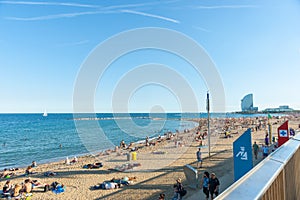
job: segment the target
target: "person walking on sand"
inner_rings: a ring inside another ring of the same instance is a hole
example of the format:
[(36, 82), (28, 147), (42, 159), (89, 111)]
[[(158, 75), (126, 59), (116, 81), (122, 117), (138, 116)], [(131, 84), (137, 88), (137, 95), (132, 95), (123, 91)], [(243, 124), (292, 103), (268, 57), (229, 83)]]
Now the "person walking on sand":
[(206, 196), (206, 200), (210, 199), (209, 198), (209, 187), (208, 189), (209, 181), (209, 174), (206, 170), (203, 175), (203, 182), (202, 184), (203, 192)]
[(214, 198), (214, 193), (216, 197), (217, 195), (218, 197), (219, 191), (219, 187), (220, 183), (218, 179), (215, 174), (216, 173), (211, 173), (211, 178), (209, 180), (209, 186), (208, 184), (210, 194), (211, 196), (211, 200), (215, 199)]
[(202, 158), (201, 148), (198, 148), (198, 150), (196, 154), (197, 158), (197, 168), (199, 168), (199, 164), (200, 164), (200, 168), (202, 168), (202, 161), (203, 163)]
[(254, 142), (253, 147), (253, 151), (255, 158), (256, 160), (257, 158), (259, 147), (256, 143), (257, 142)]

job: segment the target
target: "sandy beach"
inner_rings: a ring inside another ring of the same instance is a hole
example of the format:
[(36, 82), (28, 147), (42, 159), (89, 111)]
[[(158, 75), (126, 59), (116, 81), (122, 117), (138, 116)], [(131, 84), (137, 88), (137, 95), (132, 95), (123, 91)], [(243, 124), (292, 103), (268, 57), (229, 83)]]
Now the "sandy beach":
[[(206, 119), (200, 119), (199, 127), (182, 133), (178, 133), (169, 140), (164, 140), (153, 145), (148, 146), (135, 144), (135, 146), (144, 146), (137, 151), (137, 159), (132, 161), (132, 153), (127, 150), (108, 151), (101, 154), (79, 157), (77, 163), (66, 165), (64, 160), (57, 162), (45, 164), (39, 164), (34, 170), (35, 174), (24, 176), (25, 169), (19, 169), (10, 179), (13, 184), (24, 182), (25, 178), (37, 179), (43, 183), (50, 184), (56, 181), (65, 185), (65, 192), (58, 194), (49, 191), (44, 193), (43, 188), (37, 188), (33, 190), (31, 199), (129, 199), (158, 199), (159, 193), (165, 193), (166, 199), (170, 199), (174, 196), (173, 185), (179, 176), (183, 181), (183, 184), (188, 192), (184, 199), (205, 199), (201, 189), (189, 189), (183, 170), (183, 166), (188, 164), (196, 168), (196, 151), (200, 145), (200, 141), (196, 139), (198, 137), (197, 132), (206, 133)], [(221, 183), (220, 190), (222, 191), (233, 183), (233, 172), (232, 143), (248, 128), (252, 128), (252, 142), (256, 141), (259, 145), (264, 143), (264, 139), (266, 131), (267, 117), (262, 118), (222, 119), (211, 119), (211, 157), (208, 159), (207, 137), (202, 143), (203, 167), (197, 170), (200, 175), (205, 171), (216, 173)], [(93, 186), (98, 185), (104, 181), (123, 177), (136, 177), (132, 184), (116, 189), (109, 190), (99, 189), (92, 189)], [(288, 117), (274, 118), (270, 119), (273, 136), (277, 135), (277, 129), (285, 120), (289, 120), (289, 127), (297, 130), (300, 123), (298, 116), (286, 116)], [(101, 162), (103, 167), (96, 169), (87, 169), (82, 167), (87, 164)], [(57, 175), (48, 177), (43, 174), (49, 171), (55, 172)], [(1, 178), (0, 182), (1, 190), (8, 179)], [(230, 130), (230, 138), (225, 138), (224, 129)], [(260, 152), (258, 159), (253, 161), (255, 165), (263, 158)], [(119, 172), (117, 166), (122, 166), (129, 169)], [(128, 161), (128, 152), (131, 159)]]

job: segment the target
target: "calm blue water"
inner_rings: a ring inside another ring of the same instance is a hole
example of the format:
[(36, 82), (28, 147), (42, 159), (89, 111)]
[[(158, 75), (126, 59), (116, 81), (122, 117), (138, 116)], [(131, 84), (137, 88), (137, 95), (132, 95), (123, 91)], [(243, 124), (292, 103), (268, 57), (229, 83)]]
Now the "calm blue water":
[[(197, 123), (181, 120), (181, 118), (206, 118), (206, 114), (183, 113), (153, 114), (142, 113), (126, 114), (118, 114), (104, 113), (95, 116), (101, 120), (87, 120), (87, 118), (94, 118), (95, 115), (87, 114), (82, 114), (74, 116), (71, 114), (48, 114), (47, 118), (39, 114), (0, 114), (0, 169), (7, 167), (16, 167), (29, 165), (34, 160), (39, 163), (57, 160), (70, 156), (86, 154), (92, 151), (100, 151), (118, 145), (123, 138), (126, 143), (144, 140), (146, 136), (152, 137), (163, 134), (168, 131), (174, 132), (177, 130), (181, 131), (185, 129), (189, 129), (197, 126)], [(249, 115), (233, 114), (227, 114), (226, 117), (249, 117)], [(212, 117), (224, 117), (226, 116), (222, 114), (212, 114)], [(75, 118), (86, 119), (84, 120), (72, 120)]]

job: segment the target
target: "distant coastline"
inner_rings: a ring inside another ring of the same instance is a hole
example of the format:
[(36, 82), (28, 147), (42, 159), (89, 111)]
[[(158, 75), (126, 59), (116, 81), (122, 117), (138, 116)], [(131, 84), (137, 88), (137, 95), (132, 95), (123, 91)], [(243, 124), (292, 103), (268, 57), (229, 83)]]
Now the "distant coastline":
[(295, 110), (291, 111), (236, 111), (232, 113), (235, 114), (280, 114), (284, 115), (289, 114), (289, 115), (292, 114), (299, 114), (300, 112), (300, 110)]

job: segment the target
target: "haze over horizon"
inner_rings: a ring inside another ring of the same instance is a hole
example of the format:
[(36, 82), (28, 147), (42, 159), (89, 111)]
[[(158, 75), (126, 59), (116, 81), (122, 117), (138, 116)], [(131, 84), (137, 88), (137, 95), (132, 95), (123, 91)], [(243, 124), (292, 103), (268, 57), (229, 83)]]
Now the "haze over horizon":
[[(221, 79), (225, 95), (225, 112), (240, 111), (241, 100), (247, 93), (252, 93), (254, 98), (254, 106), (260, 110), (287, 105), (296, 110), (300, 110), (300, 95), (296, 88), (300, 83), (299, 75), (300, 69), (300, 1), (295, 0), (279, 1), (252, 1), (248, 0), (237, 2), (232, 0), (222, 1), (188, 1), (179, 0), (157, 1), (85, 1), (80, 0), (66, 1), (32, 1), (0, 1), (0, 22), (1, 26), (0, 39), (0, 86), (1, 90), (0, 113), (43, 113), (45, 109), (50, 113), (73, 113), (73, 94), (77, 79), (85, 63), (94, 50), (106, 41), (121, 33), (134, 29), (142, 29), (148, 27), (155, 27), (175, 31), (196, 42), (210, 57)], [(122, 111), (136, 112), (206, 112), (206, 92), (213, 90), (207, 83), (208, 78), (197, 72), (190, 62), (179, 55), (160, 49), (142, 48), (118, 56), (99, 77), (97, 85), (90, 91), (94, 91), (95, 113), (106, 113)], [(117, 98), (117, 92), (122, 93), (122, 83), (133, 84), (127, 98)], [(153, 70), (145, 74), (138, 70), (143, 68), (154, 69), (160, 67), (166, 71)], [(166, 78), (168, 82), (155, 81), (156, 77)], [(106, 53), (115, 52), (114, 46), (110, 46)], [(215, 105), (211, 104), (211, 111), (216, 113)], [(212, 94), (211, 99), (217, 98)], [(140, 78), (139, 82), (133, 81)]]

